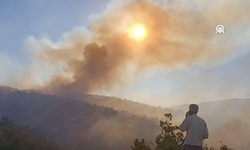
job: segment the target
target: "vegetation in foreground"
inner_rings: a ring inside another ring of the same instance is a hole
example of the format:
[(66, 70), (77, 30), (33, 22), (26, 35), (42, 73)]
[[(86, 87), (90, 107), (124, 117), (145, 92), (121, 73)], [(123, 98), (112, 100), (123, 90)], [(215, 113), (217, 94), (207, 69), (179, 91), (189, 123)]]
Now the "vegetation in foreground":
[[(15, 124), (13, 120), (10, 120), (7, 116), (3, 116), (0, 122), (0, 150), (30, 150), (28, 149), (37, 150), (59, 150), (59, 147), (55, 143), (49, 142), (42, 136), (33, 129), (28, 126), (21, 125)], [(132, 150), (182, 150), (184, 141), (184, 134), (179, 131), (179, 127), (171, 124), (172, 118), (172, 114), (165, 114), (167, 119), (164, 121), (160, 121), (161, 132), (156, 138), (154, 143), (149, 143), (144, 140), (146, 139), (135, 139), (133, 147), (131, 145)], [(235, 150), (230, 148), (226, 145), (222, 144), (219, 150)], [(209, 148), (206, 144), (203, 148), (203, 150), (217, 150), (212, 147)]]
[(15, 124), (13, 120), (10, 120), (8, 116), (3, 116), (1, 120), (0, 121), (0, 150), (59, 150), (58, 146), (52, 142), (48, 142), (44, 137), (37, 133), (37, 131), (27, 126)]
[[(173, 117), (171, 113), (167, 114), (165, 114), (166, 120), (164, 121), (160, 121), (161, 132), (156, 138), (154, 143), (150, 142), (146, 142), (145, 139), (140, 139), (140, 141), (137, 137), (134, 141), (134, 145), (131, 146), (132, 150), (183, 150), (184, 140), (184, 135), (183, 133), (179, 131), (179, 127), (171, 123)], [(221, 141), (221, 145), (219, 150), (235, 150), (231, 148), (230, 148), (226, 145), (224, 145)], [(216, 150), (216, 149), (212, 147), (208, 147), (206, 144), (203, 148), (203, 150)]]

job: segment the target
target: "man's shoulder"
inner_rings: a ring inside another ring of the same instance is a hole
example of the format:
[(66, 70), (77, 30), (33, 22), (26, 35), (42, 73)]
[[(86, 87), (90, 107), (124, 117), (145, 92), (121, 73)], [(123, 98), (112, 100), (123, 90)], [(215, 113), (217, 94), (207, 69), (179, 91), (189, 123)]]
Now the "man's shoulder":
[(196, 117), (202, 122), (206, 123), (204, 119), (198, 116)]
[(194, 114), (190, 116), (187, 116), (186, 119), (189, 120), (193, 120), (193, 119), (197, 120), (197, 119), (201, 121), (205, 122), (205, 120), (199, 116)]

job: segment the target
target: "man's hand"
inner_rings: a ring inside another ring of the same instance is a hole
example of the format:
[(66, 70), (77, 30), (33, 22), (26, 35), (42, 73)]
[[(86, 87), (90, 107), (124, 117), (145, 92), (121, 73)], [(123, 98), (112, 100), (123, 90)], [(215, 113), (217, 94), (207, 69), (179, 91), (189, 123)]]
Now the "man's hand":
[(188, 129), (189, 124), (190, 122), (190, 118), (188, 117), (189, 118), (185, 118), (179, 127), (180, 131), (183, 132), (187, 131)]
[(186, 112), (185, 118), (186, 117), (190, 115), (189, 112)]

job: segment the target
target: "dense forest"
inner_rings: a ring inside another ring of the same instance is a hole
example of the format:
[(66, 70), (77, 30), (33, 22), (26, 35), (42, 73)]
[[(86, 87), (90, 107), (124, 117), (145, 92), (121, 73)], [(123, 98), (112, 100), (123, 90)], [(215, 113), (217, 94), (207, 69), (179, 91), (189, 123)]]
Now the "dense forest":
[(0, 150), (60, 150), (58, 146), (55, 143), (47, 141), (45, 137), (41, 134), (40, 134), (34, 129), (27, 125), (19, 125), (17, 124), (7, 116), (3, 116), (1, 120), (0, 121)]
[[(51, 150), (60, 148), (62, 150), (80, 150), (84, 149), (91, 150), (118, 150), (126, 150), (130, 149), (139, 150), (149, 150), (154, 149), (153, 144), (157, 147), (157, 144), (163, 145), (158, 141), (164, 141), (164, 137), (169, 134), (162, 129), (168, 123), (161, 120), (164, 118), (149, 117), (144, 114), (140, 115), (135, 112), (132, 113), (126, 109), (124, 110), (115, 109), (111, 107), (100, 106), (101, 101), (100, 96), (86, 95), (87, 100), (74, 98), (67, 96), (59, 96), (43, 94), (32, 90), (25, 91), (7, 87), (0, 87), (0, 115), (9, 117), (3, 117), (2, 121), (9, 120), (10, 124), (15, 124), (8, 129), (11, 131), (13, 126), (22, 127), (22, 136), (31, 135), (37, 135), (27, 137), (34, 137), (33, 141), (37, 143), (41, 143), (42, 147), (52, 146)], [(181, 148), (182, 145), (180, 145), (183, 134), (177, 132), (180, 138), (176, 138), (170, 143), (178, 143), (176, 148)], [(154, 110), (163, 110), (165, 108), (152, 107), (148, 105), (147, 108)], [(93, 102), (90, 102), (90, 97), (99, 99)], [(137, 106), (142, 106), (145, 104), (135, 103), (131, 103)], [(177, 125), (168, 129), (178, 130)], [(226, 145), (222, 145), (222, 150), (227, 150)], [(123, 100), (121, 104), (130, 103), (126, 100)], [(213, 150), (212, 148), (204, 147), (205, 150)], [(165, 109), (170, 111), (162, 114), (171, 113), (171, 109)], [(131, 104), (128, 104), (125, 108), (129, 108)], [(161, 146), (156, 149), (161, 150)], [(113, 100), (105, 100), (109, 102)], [(117, 106), (120, 102), (116, 102)], [(11, 121), (15, 119), (15, 123)], [(175, 133), (172, 137), (176, 137)], [(143, 109), (143, 107), (138, 108)]]
[(163, 114), (167, 112), (171, 112), (175, 117), (175, 119), (180, 116), (182, 117), (185, 113), (181, 109), (179, 110), (169, 108), (165, 108), (161, 106), (155, 107), (157, 106), (152, 106), (147, 104), (136, 102), (129, 100), (119, 98), (115, 97), (110, 97), (102, 95), (95, 95), (87, 94), (81, 93), (83, 94), (76, 94), (72, 95), (68, 94), (61, 95), (61, 96), (68, 97), (70, 98), (83, 100), (89, 103), (90, 104), (96, 104), (100, 106), (111, 107), (119, 111), (125, 110), (130, 112), (134, 114), (140, 115), (144, 115), (152, 117), (163, 117)]
[(50, 141), (52, 141), (67, 149), (82, 150), (82, 149), (95, 150), (99, 149), (106, 150), (125, 150), (129, 149), (131, 144), (136, 137), (146, 137), (149, 139), (153, 139), (161, 129), (158, 126), (158, 122), (156, 118), (149, 118), (145, 116), (138, 116), (126, 111), (118, 111), (111, 108), (90, 104), (84, 101), (63, 97), (43, 94), (35, 92), (20, 91), (18, 90), (6, 88), (1, 88), (0, 95), (0, 116), (8, 116), (19, 124), (29, 125), (41, 133)]

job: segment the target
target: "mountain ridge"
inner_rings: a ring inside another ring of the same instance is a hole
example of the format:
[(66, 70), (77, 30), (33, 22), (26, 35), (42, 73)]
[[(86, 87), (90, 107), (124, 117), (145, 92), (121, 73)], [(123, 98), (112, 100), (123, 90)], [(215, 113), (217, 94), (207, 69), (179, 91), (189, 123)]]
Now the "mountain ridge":
[[(79, 99), (74, 99), (66, 96), (46, 94), (40, 93), (33, 90), (18, 90), (14, 88), (4, 87), (0, 87), (0, 116), (6, 115), (13, 119), (18, 123), (28, 125), (37, 129), (46, 135), (50, 141), (54, 141), (60, 145), (67, 146), (66, 150), (71, 149), (68, 147), (77, 146), (76, 150), (81, 150), (86, 148), (90, 150), (102, 149), (103, 150), (127, 150), (135, 138), (143, 138), (152, 139), (161, 131), (157, 123), (161, 118), (157, 115), (162, 115), (169, 112), (161, 110), (162, 108), (146, 106), (151, 108), (153, 110), (145, 109), (145, 105), (141, 105), (137, 103), (132, 103), (129, 101), (122, 101), (118, 98), (110, 98), (106, 96), (99, 96), (91, 95), (92, 96), (79, 97)], [(221, 101), (199, 103), (200, 109), (198, 115), (200, 116), (207, 122), (210, 132), (213, 138), (211, 138), (212, 142), (216, 139), (223, 137), (227, 139), (222, 133), (226, 132), (235, 133), (238, 131), (244, 133), (247, 138), (250, 121), (249, 116), (241, 116), (244, 114), (250, 114), (248, 99), (243, 100), (235, 99)], [(173, 121), (174, 124), (179, 125), (181, 121), (185, 118), (185, 112), (188, 108), (188, 104), (180, 105), (174, 109), (163, 109), (164, 110), (175, 110)], [(110, 105), (112, 101), (119, 105)], [(136, 108), (138, 110), (143, 109), (143, 111), (135, 112)], [(112, 108), (112, 106), (119, 106), (119, 108)], [(124, 108), (123, 111), (117, 111), (121, 108)], [(244, 112), (242, 106), (247, 109)], [(157, 114), (146, 115), (155, 112)], [(232, 132), (232, 128), (237, 131)], [(104, 97), (107, 99), (102, 101)], [(105, 103), (105, 107), (101, 105)], [(239, 116), (235, 116), (235, 114), (239, 114)]]
[(52, 95), (47, 95), (39, 93), (22, 91), (16, 90), (6, 93), (6, 88), (0, 88), (0, 116), (8, 116), (19, 124), (23, 124), (28, 125), (42, 133), (51, 141), (56, 142), (67, 150), (71, 149), (72, 147), (77, 146), (76, 150), (88, 149), (91, 150), (99, 149), (106, 150), (126, 150), (132, 144), (134, 139), (138, 137), (140, 138), (145, 137), (152, 139), (160, 132), (157, 119), (144, 116), (140, 116), (125, 112), (120, 112), (111, 108), (93, 105), (81, 100), (70, 99), (70, 98)]

